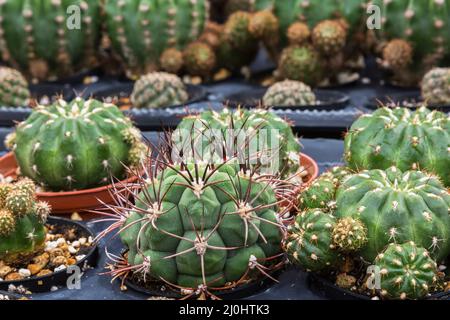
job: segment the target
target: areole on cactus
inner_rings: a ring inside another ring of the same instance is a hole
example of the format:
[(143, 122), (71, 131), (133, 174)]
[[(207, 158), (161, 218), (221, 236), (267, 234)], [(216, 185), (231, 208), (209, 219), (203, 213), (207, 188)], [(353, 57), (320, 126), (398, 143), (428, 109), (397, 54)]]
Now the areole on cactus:
[(15, 155), (22, 175), (29, 177), (39, 184), (50, 190), (78, 190), (107, 184), (112, 176), (122, 179), (126, 176), (125, 166), (137, 165), (147, 149), (141, 140), (141, 134), (121, 112), (117, 106), (94, 100), (85, 100), (78, 98), (71, 102), (60, 100), (48, 107), (38, 106), (25, 121), (20, 123), (13, 134), (7, 140)]

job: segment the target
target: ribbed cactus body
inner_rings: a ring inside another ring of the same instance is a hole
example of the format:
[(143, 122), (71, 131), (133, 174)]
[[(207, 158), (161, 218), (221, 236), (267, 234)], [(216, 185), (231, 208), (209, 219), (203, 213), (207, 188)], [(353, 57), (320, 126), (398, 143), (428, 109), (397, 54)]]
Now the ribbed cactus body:
[(364, 115), (353, 124), (345, 140), (345, 158), (349, 166), (354, 169), (386, 169), (392, 166), (396, 166), (401, 170), (422, 170), (433, 173), (439, 176), (446, 186), (450, 186), (450, 154), (449, 150), (450, 132), (450, 122), (447, 114), (436, 111), (431, 111), (423, 107), (415, 111), (404, 108), (380, 108), (372, 114)]
[(447, 190), (436, 177), (417, 171), (408, 171), (404, 173), (394, 167), (385, 171), (379, 170), (364, 171), (358, 174), (347, 177), (338, 189), (336, 200), (336, 210), (335, 214), (337, 218), (352, 217), (360, 220), (366, 226), (368, 242), (360, 252), (362, 257), (371, 263), (379, 253), (390, 243), (402, 243), (413, 240), (417, 245), (428, 249), (433, 257), (440, 261), (446, 258), (450, 252), (450, 216), (448, 212), (450, 205), (450, 196)]
[(85, 67), (90, 67), (94, 64), (100, 30), (99, 26), (100, 2), (96, 0), (67, 0), (61, 1), (47, 0), (39, 1), (17, 0), (0, 1), (0, 52), (4, 61), (23, 72), (28, 76), (40, 80), (53, 79), (68, 76), (80, 71)]
[(294, 107), (305, 106), (310, 106), (316, 104), (316, 97), (314, 93), (310, 87), (299, 81), (285, 80), (286, 81), (279, 82), (271, 86), (267, 91), (263, 98), (263, 102), (265, 106), (269, 107), (276, 106), (290, 106)]
[[(45, 240), (47, 231), (45, 225), (46, 219), (50, 211), (50, 209), (46, 203), (35, 201), (34, 189), (28, 193), (22, 190), (23, 185), (20, 180), (17, 184), (3, 184), (1, 188), (6, 196), (6, 201), (0, 205), (0, 260), (10, 264), (24, 262), (37, 251), (41, 250)], [(44, 208), (44, 210), (37, 210), (37, 208)], [(27, 181), (26, 183), (31, 184)]]
[(182, 49), (188, 44), (198, 38), (202, 32), (208, 17), (209, 3), (205, 0), (194, 1), (188, 0), (136, 0), (127, 1), (105, 0), (106, 27), (114, 50), (123, 60), (128, 70), (131, 75), (141, 74), (158, 68), (159, 59), (164, 50), (170, 47)]
[(28, 88), (28, 84), (22, 74), (16, 70), (10, 68), (4, 67), (0, 67), (0, 105), (3, 106), (13, 107), (22, 106), (28, 106), (30, 99), (30, 92)]
[(203, 285), (211, 288), (223, 286), (227, 283), (237, 281), (249, 271), (254, 263), (265, 264), (265, 259), (277, 255), (281, 250), (282, 228), (277, 221), (278, 209), (274, 191), (270, 185), (263, 181), (258, 181), (246, 174), (236, 171), (234, 166), (225, 164), (216, 168), (200, 166), (187, 166), (182, 170), (177, 166), (163, 170), (145, 186), (146, 190), (137, 196), (137, 210), (131, 213), (120, 232), (121, 238), (128, 249), (128, 264), (135, 266), (143, 265), (139, 268), (141, 275), (164, 281), (184, 287), (193, 288)]
[(95, 100), (85, 100), (78, 98), (71, 102), (59, 101), (49, 107), (37, 107), (32, 113), (27, 120), (19, 124), (16, 130), (14, 142), (14, 152), (22, 174), (51, 190), (64, 190), (83, 189), (107, 184), (110, 180), (110, 175), (124, 179), (125, 171), (124, 165), (132, 165), (138, 161), (143, 149), (139, 131), (133, 127), (130, 120), (125, 117), (115, 105), (102, 103)]

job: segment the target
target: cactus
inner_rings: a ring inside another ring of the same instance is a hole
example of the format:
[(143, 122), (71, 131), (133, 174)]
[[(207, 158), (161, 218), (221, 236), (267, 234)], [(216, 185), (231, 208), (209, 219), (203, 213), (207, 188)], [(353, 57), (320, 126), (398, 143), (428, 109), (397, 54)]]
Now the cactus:
[(324, 20), (315, 26), (312, 32), (312, 38), (313, 46), (320, 52), (325, 55), (330, 56), (337, 54), (342, 51), (346, 44), (347, 38), (347, 31), (343, 25), (339, 21), (335, 20)]
[(427, 250), (418, 246), (413, 242), (407, 242), (403, 244), (390, 244), (385, 251), (378, 255), (375, 261), (375, 265), (379, 268), (381, 277), (381, 296), (392, 299), (416, 299), (425, 298), (437, 281), (437, 264), (430, 256)]
[(297, 45), (301, 46), (304, 45), (309, 42), (310, 37), (311, 35), (311, 31), (309, 27), (306, 23), (300, 22), (295, 22), (288, 28), (287, 33), (287, 38), (290, 46), (291, 45)]
[(316, 98), (313, 92), (310, 87), (299, 81), (285, 80), (286, 81), (279, 82), (271, 86), (267, 91), (263, 98), (263, 104), (266, 106), (290, 106), (294, 107), (301, 106), (310, 106), (316, 104)]
[(398, 169), (393, 167), (385, 171), (381, 170), (364, 171), (358, 174), (346, 177), (337, 191), (335, 216), (339, 219), (349, 217), (360, 220), (366, 227), (368, 242), (360, 251), (361, 256), (368, 262), (372, 262), (379, 253), (390, 243), (402, 243), (413, 240), (417, 245), (428, 249), (433, 258), (440, 262), (450, 254), (450, 216), (448, 212), (450, 205), (450, 196), (447, 190), (437, 178), (419, 171), (408, 171), (403, 173)]
[(126, 219), (119, 218), (117, 227), (122, 241), (128, 249), (127, 262), (134, 274), (145, 281), (152, 279), (183, 288), (216, 288), (236, 286), (247, 280), (249, 272), (264, 265), (269, 268), (268, 261), (281, 253), (281, 243), (283, 228), (278, 221), (279, 208), (277, 204), (275, 187), (269, 178), (256, 178), (252, 172), (237, 171), (234, 165), (223, 163), (213, 166), (181, 161), (170, 164), (165, 162), (162, 169), (153, 171), (155, 166), (162, 163), (149, 159), (148, 171), (150, 176), (141, 177), (143, 189), (136, 197), (136, 205), (130, 203), (132, 209), (126, 208), (119, 208)]
[[(299, 161), (300, 145), (291, 128), (288, 123), (273, 113), (265, 110), (256, 109), (251, 111), (242, 109), (231, 111), (228, 108), (219, 113), (214, 111), (206, 111), (197, 116), (191, 116), (184, 118), (182, 122), (178, 125), (177, 130), (182, 138), (191, 133), (196, 136), (201, 135), (205, 141), (206, 144), (211, 143), (211, 139), (221, 139), (225, 138), (226, 147), (239, 154), (241, 160), (252, 161), (252, 166), (257, 167), (261, 170), (266, 169), (273, 174), (277, 173), (284, 177), (292, 176), (297, 174), (299, 169)], [(239, 143), (233, 140), (237, 140), (242, 139)], [(227, 156), (235, 156), (234, 152), (233, 154)], [(261, 160), (267, 160), (267, 163)]]
[(332, 231), (336, 223), (336, 219), (330, 214), (317, 209), (313, 209), (301, 213), (296, 219), (295, 223), (288, 228), (288, 237), (285, 244), (285, 249), (288, 254), (289, 258), (292, 263), (297, 264), (309, 271), (321, 271), (325, 269), (330, 268), (337, 264), (339, 257), (338, 253), (333, 242)]
[(183, 68), (184, 64), (183, 53), (179, 50), (175, 48), (167, 48), (161, 55), (160, 59), (160, 63), (161, 69), (169, 73), (177, 74)]
[[(96, 0), (79, 0), (61, 1), (47, 0), (39, 1), (17, 0), (0, 1), (0, 51), (3, 60), (32, 79), (43, 80), (54, 79), (69, 76), (82, 70), (94, 66), (97, 62), (95, 58), (99, 38), (100, 8), (100, 2)], [(67, 19), (69, 13), (75, 14)], [(79, 11), (70, 11), (77, 7)]]
[(121, 57), (127, 69), (127, 73), (131, 77), (152, 71), (158, 68), (161, 54), (168, 48), (175, 48), (182, 50), (190, 43), (198, 38), (203, 31), (205, 24), (208, 19), (209, 7), (209, 2), (205, 0), (173, 0), (169, 1), (151, 0), (142, 1), (106, 0), (104, 6), (107, 32), (111, 41), (114, 52)]
[(189, 97), (185, 87), (180, 78), (175, 75), (162, 72), (153, 72), (141, 77), (135, 84), (131, 97), (132, 102), (134, 107), (139, 108), (156, 108), (181, 105), (187, 101)]
[(343, 252), (349, 253), (359, 251), (368, 242), (367, 235), (367, 229), (363, 223), (359, 219), (355, 219), (351, 217), (345, 217), (345, 218), (338, 220), (333, 230), (332, 235), (333, 242), (336, 247)]
[[(448, 36), (448, 31), (450, 27), (450, 0), (432, 0), (416, 1), (402, 0), (390, 1), (376, 0), (371, 3), (380, 7), (382, 16), (382, 26), (378, 33), (378, 38), (386, 43), (383, 56), (383, 65), (394, 72), (394, 81), (400, 84), (411, 85), (417, 85), (424, 73), (433, 67), (440, 64), (442, 60), (450, 51), (450, 42)], [(390, 54), (386, 54), (387, 49)], [(397, 51), (396, 55), (392, 54)]]
[(287, 79), (301, 81), (309, 85), (315, 85), (321, 81), (323, 76), (322, 59), (319, 53), (312, 47), (308, 45), (304, 46), (298, 46), (294, 45), (288, 47), (282, 51), (279, 63), (278, 70), (279, 74), (282, 79)]
[(78, 98), (69, 103), (61, 100), (48, 107), (38, 106), (25, 121), (18, 125), (14, 134), (9, 140), (13, 142), (13, 150), (21, 170), (21, 174), (30, 178), (44, 187), (53, 190), (70, 190), (83, 189), (107, 184), (111, 176), (124, 179), (126, 172), (124, 164), (130, 166), (138, 164), (145, 150), (139, 131), (133, 127), (130, 120), (124, 116), (116, 106), (111, 104), (104, 104), (95, 100), (85, 100)]
[(429, 71), (424, 77), (422, 81), (421, 87), (422, 95), (423, 99), (428, 103), (434, 105), (450, 105), (450, 68), (436, 68)]
[(187, 71), (190, 75), (197, 76), (207, 77), (211, 75), (213, 71), (216, 67), (216, 55), (213, 49), (208, 45), (204, 43), (200, 42), (193, 42), (184, 49), (183, 56), (185, 63), (185, 67)]
[[(43, 249), (47, 231), (45, 225), (46, 219), (50, 211), (50, 207), (45, 202), (35, 202), (34, 188), (32, 191), (30, 180), (24, 181), (19, 180), (17, 184), (2, 184), (1, 188), (2, 192), (1, 197), (7, 200), (0, 204), (0, 260), (12, 265), (25, 262), (37, 252)], [(29, 192), (23, 189), (25, 183)]]
[(450, 125), (449, 117), (444, 113), (436, 111), (431, 111), (423, 106), (416, 111), (412, 111), (406, 108), (380, 108), (372, 114), (365, 114), (353, 124), (345, 139), (345, 157), (350, 169), (386, 169), (392, 166), (397, 166), (401, 171), (412, 170), (424, 170), (438, 175), (446, 186), (450, 186), (450, 159), (449, 155)]
[(0, 106), (17, 107), (21, 106), (23, 107), (28, 106), (31, 98), (30, 92), (28, 88), (28, 84), (26, 80), (21, 73), (16, 70), (10, 68), (4, 67), (0, 67)]

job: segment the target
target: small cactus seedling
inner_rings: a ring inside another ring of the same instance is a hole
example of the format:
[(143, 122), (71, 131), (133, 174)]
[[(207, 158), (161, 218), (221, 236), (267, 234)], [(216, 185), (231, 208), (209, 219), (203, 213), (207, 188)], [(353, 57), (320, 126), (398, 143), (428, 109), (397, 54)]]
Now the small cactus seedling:
[(362, 222), (367, 229), (367, 243), (360, 251), (361, 256), (368, 262), (372, 262), (378, 254), (390, 243), (402, 243), (413, 240), (417, 245), (429, 250), (432, 257), (439, 262), (446, 258), (450, 252), (450, 217), (449, 213), (450, 197), (447, 190), (436, 177), (419, 171), (408, 171), (403, 173), (398, 169), (394, 167), (385, 171), (379, 170), (364, 171), (346, 178), (337, 191), (335, 216), (339, 219), (351, 217)]
[(0, 67), (0, 106), (13, 107), (24, 107), (28, 106), (31, 98), (29, 89), (27, 81), (19, 71), (10, 68), (4, 67)]
[(432, 105), (450, 105), (450, 68), (434, 68), (427, 73), (424, 77), (422, 81), (421, 87), (422, 95), (423, 99), (428, 103)]
[(216, 55), (213, 49), (208, 45), (201, 42), (197, 41), (188, 45), (185, 49), (183, 53), (183, 57), (185, 64), (186, 71), (192, 76), (196, 76), (207, 77), (211, 75), (213, 71), (216, 67)]
[(277, 106), (289, 106), (293, 107), (310, 106), (316, 104), (316, 97), (314, 93), (310, 87), (299, 81), (286, 80), (281, 82), (278, 82), (270, 87), (267, 91), (263, 98), (263, 104), (268, 107)]
[(187, 101), (189, 97), (185, 87), (183, 83), (179, 77), (175, 75), (163, 72), (153, 72), (141, 77), (135, 84), (131, 97), (132, 102), (134, 107), (139, 108), (158, 108), (172, 106), (181, 105)]
[(107, 104), (94, 100), (85, 100), (78, 98), (71, 102), (59, 101), (48, 107), (38, 106), (25, 121), (20, 123), (8, 141), (13, 150), (20, 168), (21, 174), (51, 190), (79, 190), (106, 184), (110, 181), (111, 176), (121, 179), (126, 176), (126, 170), (124, 166), (133, 166), (140, 162), (146, 147), (141, 141), (141, 134), (115, 105)]
[(35, 253), (42, 249), (46, 236), (46, 230), (45, 223), (50, 212), (50, 208), (47, 203), (35, 201), (35, 190), (33, 182), (26, 178), (12, 184), (2, 183), (0, 186), (0, 260), (13, 265), (18, 263), (25, 262)]
[(314, 28), (312, 32), (312, 41), (315, 48), (320, 52), (325, 55), (330, 56), (334, 55), (342, 51), (346, 44), (347, 38), (347, 32), (345, 28), (339, 21), (335, 20), (326, 20), (321, 22), (316, 26)]
[(388, 108), (380, 108), (372, 114), (363, 115), (353, 124), (345, 139), (345, 158), (349, 167), (356, 170), (371, 169), (387, 169), (396, 165), (401, 171), (415, 170), (423, 170), (438, 175), (446, 186), (450, 186), (450, 154), (449, 150), (450, 132), (450, 125), (449, 116), (439, 111), (432, 111), (426, 108), (422, 107), (415, 111), (399, 107), (394, 109)]
[(332, 232), (337, 220), (330, 214), (317, 209), (313, 209), (301, 213), (296, 219), (295, 223), (288, 228), (288, 237), (285, 244), (285, 249), (289, 256), (291, 262), (299, 265), (309, 271), (320, 271), (332, 267), (337, 263), (339, 255), (333, 242)]
[(343, 252), (349, 253), (357, 251), (364, 247), (368, 240), (367, 237), (367, 229), (363, 223), (359, 220), (351, 217), (348, 217), (338, 220), (333, 230), (332, 234), (333, 242), (337, 248)]
[(390, 244), (385, 251), (379, 254), (375, 261), (375, 266), (379, 267), (379, 271), (381, 278), (381, 296), (392, 299), (416, 299), (425, 298), (437, 281), (437, 264), (430, 256), (427, 250), (421, 247), (416, 246), (415, 242), (408, 242), (403, 244)]
[(309, 45), (300, 46), (294, 45), (286, 48), (282, 51), (279, 63), (278, 69), (281, 79), (287, 79), (301, 81), (309, 85), (316, 85), (322, 80), (323, 74), (323, 61), (316, 49)]

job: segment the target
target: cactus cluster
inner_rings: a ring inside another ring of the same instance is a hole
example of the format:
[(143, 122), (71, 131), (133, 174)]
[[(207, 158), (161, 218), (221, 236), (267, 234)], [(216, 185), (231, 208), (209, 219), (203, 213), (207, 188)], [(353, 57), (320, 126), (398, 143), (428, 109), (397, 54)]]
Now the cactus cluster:
[(421, 84), (422, 98), (428, 103), (432, 105), (450, 105), (450, 68), (434, 68), (425, 74)]
[(386, 169), (396, 165), (401, 171), (414, 170), (423, 170), (437, 174), (446, 186), (450, 186), (450, 156), (449, 152), (450, 126), (449, 116), (439, 111), (431, 111), (425, 107), (421, 107), (415, 111), (405, 108), (380, 108), (372, 114), (363, 115), (353, 124), (345, 139), (345, 158), (349, 167), (356, 170), (363, 169)]
[(21, 106), (23, 107), (28, 106), (31, 97), (30, 92), (28, 88), (28, 83), (21, 73), (19, 71), (6, 67), (0, 67), (0, 106), (17, 107)]
[(35, 185), (30, 179), (24, 178), (15, 183), (0, 183), (0, 260), (11, 264), (15, 264), (25, 262), (35, 253), (43, 248), (47, 233), (45, 225), (48, 216), (50, 212), (50, 208), (48, 204), (44, 202), (37, 202), (35, 199)]
[[(28, 77), (39, 80), (55, 79), (69, 76), (85, 68), (89, 68), (97, 64), (96, 55), (100, 30), (100, 2), (96, 0), (80, 0), (60, 1), (48, 0), (38, 1), (16, 0), (6, 0), (0, 2), (0, 53), (3, 60), (13, 67), (20, 70)], [(73, 15), (68, 18), (68, 13)]]
[(135, 84), (131, 97), (131, 102), (135, 108), (156, 108), (181, 105), (187, 101), (189, 97), (184, 84), (178, 76), (163, 72), (153, 72), (141, 77)]
[(47, 189), (54, 190), (79, 190), (108, 184), (111, 177), (124, 178), (127, 173), (124, 165), (131, 166), (138, 164), (144, 155), (146, 148), (141, 139), (140, 133), (115, 105), (104, 103), (94, 100), (85, 100), (78, 98), (71, 102), (60, 100), (48, 107), (38, 106), (25, 121), (20, 123), (13, 134), (7, 139), (9, 146), (13, 151), (19, 165), (21, 174), (30, 178)]
[(107, 33), (111, 41), (113, 50), (121, 59), (125, 65), (129, 75), (133, 77), (142, 74), (157, 70), (162, 53), (169, 48), (175, 48), (181, 51), (190, 43), (198, 38), (203, 31), (209, 12), (209, 3), (205, 0), (173, 0), (169, 1), (149, 0), (144, 1), (106, 0), (104, 6)]
[(290, 107), (309, 106), (316, 104), (316, 97), (314, 93), (310, 87), (299, 81), (285, 80), (273, 85), (268, 89), (263, 98), (263, 104), (268, 107), (273, 106), (292, 106)]

